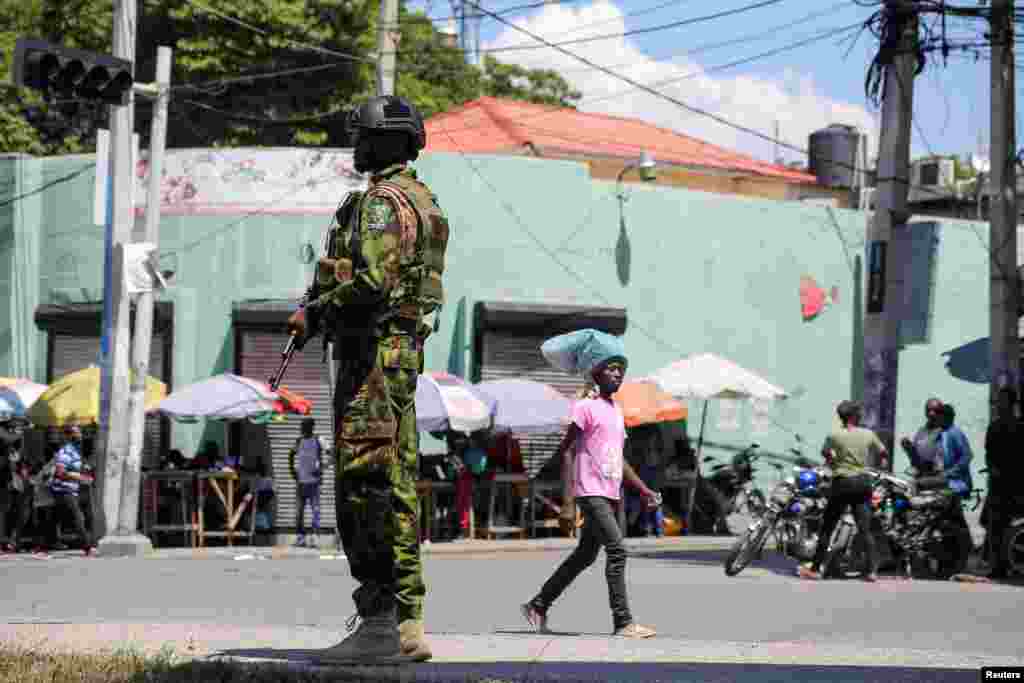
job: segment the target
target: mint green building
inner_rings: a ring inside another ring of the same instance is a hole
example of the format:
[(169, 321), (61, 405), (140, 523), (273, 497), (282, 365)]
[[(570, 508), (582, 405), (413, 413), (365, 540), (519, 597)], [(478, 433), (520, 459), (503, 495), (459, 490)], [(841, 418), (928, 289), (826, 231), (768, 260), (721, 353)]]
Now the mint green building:
[[(624, 335), (632, 377), (640, 377), (690, 353), (708, 351), (724, 356), (790, 391), (792, 398), (769, 406), (709, 404), (705, 436), (708, 454), (724, 456), (754, 440), (768, 453), (785, 453), (802, 436), (808, 455), (816, 455), (840, 399), (862, 395), (862, 265), (867, 215), (812, 203), (757, 200), (629, 183), (621, 203), (614, 183), (590, 179), (586, 166), (575, 162), (435, 153), (423, 156), (415, 165), (449, 215), (452, 229), (446, 276), (447, 298), (438, 330), (427, 342), (427, 370), (446, 371), (472, 379), (513, 375), (535, 377), (570, 387), (573, 381), (545, 367), (536, 346), (549, 335), (572, 327), (597, 326)], [(285, 318), (310, 279), (325, 228), (345, 189), (361, 185), (345, 150), (176, 150), (169, 152), (160, 240), (161, 266), (175, 273), (169, 289), (159, 295), (151, 373), (177, 388), (225, 370), (262, 378), (276, 363)], [(94, 160), (84, 157), (0, 158), (0, 375), (29, 377), (43, 382), (94, 361), (99, 338), (103, 275), (103, 228), (94, 224)], [(923, 422), (923, 402), (934, 394), (953, 404), (975, 451), (975, 468), (983, 467), (983, 438), (988, 419), (988, 278), (987, 225), (946, 219), (914, 225), (911, 277), (915, 285), (906, 307), (897, 414), (898, 435), (910, 434)], [(298, 430), (295, 425), (225, 429), (222, 425), (167, 425), (152, 417), (150, 463), (160, 449), (179, 448), (190, 455), (204, 438), (218, 440), (268, 463), (275, 478), (287, 475), (281, 461)], [(329, 437), (329, 392), (319, 344), (313, 342), (297, 359), (285, 383), (307, 394), (317, 406), (318, 431)], [(812, 321), (801, 316), (801, 281), (812, 299), (819, 289), (838, 294)], [(690, 438), (696, 437), (701, 405), (690, 405)], [(278, 495), (279, 514), (293, 505), (290, 490)], [(138, 197), (144, 198), (144, 168), (140, 168)], [(761, 469), (767, 486), (775, 479), (770, 467)]]

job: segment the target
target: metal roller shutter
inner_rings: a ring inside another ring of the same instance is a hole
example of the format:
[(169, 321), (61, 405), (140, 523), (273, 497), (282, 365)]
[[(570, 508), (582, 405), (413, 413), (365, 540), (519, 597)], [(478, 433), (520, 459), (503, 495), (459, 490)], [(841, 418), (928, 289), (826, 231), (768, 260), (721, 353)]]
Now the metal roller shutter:
[[(101, 345), (101, 337), (93, 335), (78, 335), (53, 332), (53, 356), (50, 363), (51, 371), (50, 382), (76, 371), (97, 363)], [(142, 467), (158, 467), (160, 455), (163, 450), (162, 435), (162, 418), (158, 415), (154, 414), (146, 416), (146, 429)], [(169, 382), (169, 378), (165, 376), (164, 351), (165, 337), (161, 334), (155, 334), (151, 343), (150, 360), (150, 375), (165, 382)]]
[[(532, 380), (548, 384), (573, 399), (583, 386), (582, 379), (557, 370), (546, 361), (540, 351), (540, 346), (551, 334), (538, 334), (520, 333), (507, 330), (485, 330), (482, 336), (482, 359), (479, 375), (480, 381), (515, 378)], [(547, 435), (518, 435), (523, 455), (524, 465), (529, 476), (533, 477), (549, 462), (562, 438), (561, 434)], [(551, 463), (548, 467), (555, 467), (558, 463)]]
[[(324, 455), (324, 484), (321, 490), (321, 530), (326, 531), (335, 529), (333, 434), (332, 408), (328, 380), (328, 364), (324, 363), (321, 344), (318, 338), (295, 354), (281, 385), (298, 393), (313, 403), (312, 416), (316, 421), (316, 434), (321, 437), (327, 449)], [(288, 455), (300, 434), (301, 416), (290, 416), (287, 421), (265, 425), (243, 424), (243, 441), (251, 447), (269, 448), (270, 464), (269, 473), (274, 482), (275, 510), (274, 527), (279, 531), (294, 531), (296, 512), (296, 489), (289, 470)], [(277, 369), (280, 361), (280, 353), (287, 340), (287, 334), (246, 329), (241, 332), (240, 374), (255, 380), (264, 381)], [(310, 525), (308, 510), (305, 524)], [(251, 459), (252, 453), (245, 453), (245, 457)]]

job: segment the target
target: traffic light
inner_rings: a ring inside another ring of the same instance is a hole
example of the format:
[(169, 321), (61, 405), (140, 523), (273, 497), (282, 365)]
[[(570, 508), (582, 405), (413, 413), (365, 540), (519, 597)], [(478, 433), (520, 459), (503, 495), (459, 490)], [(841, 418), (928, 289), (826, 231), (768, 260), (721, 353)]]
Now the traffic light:
[(109, 55), (99, 54), (52, 44), (41, 40), (20, 38), (16, 43), (13, 64), (13, 83), (64, 99), (83, 99), (118, 105), (124, 102), (125, 94), (133, 87), (132, 63)]

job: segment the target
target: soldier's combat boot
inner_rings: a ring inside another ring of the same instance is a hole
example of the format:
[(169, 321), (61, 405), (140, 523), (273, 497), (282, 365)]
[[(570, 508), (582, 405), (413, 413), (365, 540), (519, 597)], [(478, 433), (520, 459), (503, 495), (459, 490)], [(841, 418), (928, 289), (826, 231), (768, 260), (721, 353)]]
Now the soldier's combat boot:
[(428, 660), (433, 656), (425, 636), (423, 621), (408, 619), (399, 624), (399, 635), (402, 654), (417, 662)]
[(371, 610), (364, 605), (359, 608), (360, 621), (357, 628), (340, 643), (323, 651), (319, 658), (321, 662), (328, 664), (357, 664), (361, 665), (394, 664), (414, 661), (402, 653), (398, 630), (396, 608), (392, 599), (380, 600)]

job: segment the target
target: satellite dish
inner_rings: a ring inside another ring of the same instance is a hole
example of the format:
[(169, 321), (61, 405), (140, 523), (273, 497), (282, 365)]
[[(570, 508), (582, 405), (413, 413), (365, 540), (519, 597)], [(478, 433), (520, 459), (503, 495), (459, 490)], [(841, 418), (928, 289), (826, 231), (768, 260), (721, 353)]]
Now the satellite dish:
[(990, 162), (988, 159), (975, 155), (971, 155), (970, 162), (973, 169), (978, 173), (988, 173), (990, 169)]

